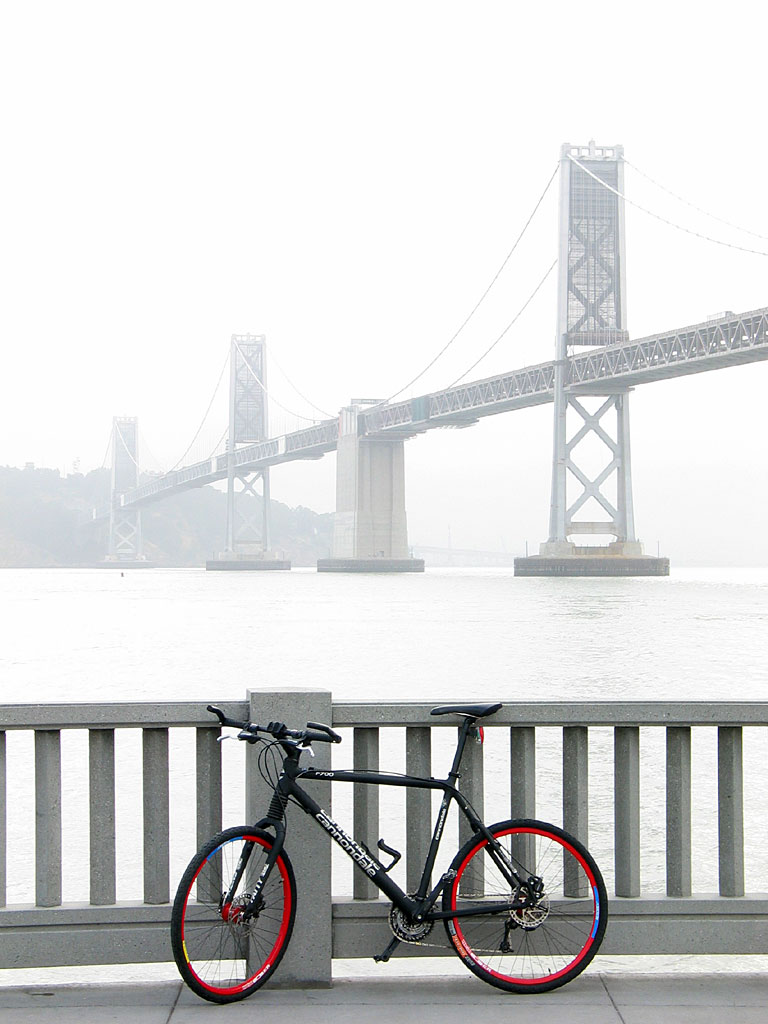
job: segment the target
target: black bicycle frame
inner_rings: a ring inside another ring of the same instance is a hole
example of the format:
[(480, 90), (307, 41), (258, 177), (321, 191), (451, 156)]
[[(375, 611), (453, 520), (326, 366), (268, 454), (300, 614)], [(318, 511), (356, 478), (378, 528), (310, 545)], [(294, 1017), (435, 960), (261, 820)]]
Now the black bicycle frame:
[[(260, 877), (252, 889), (249, 910), (257, 905), (258, 895), (283, 847), (285, 838), (284, 810), (290, 797), (348, 854), (355, 864), (386, 897), (411, 918), (418, 921), (431, 921), (465, 916), (508, 912), (518, 906), (517, 900), (466, 904), (447, 912), (432, 909), (443, 888), (456, 875), (447, 871), (429, 893), (429, 884), (451, 802), (456, 802), (475, 833), (480, 832), (488, 842), (490, 855), (514, 889), (526, 884), (505, 856), (500, 846), (464, 795), (458, 790), (459, 768), (467, 738), (473, 724), (466, 719), (461, 729), (452, 768), (446, 780), (374, 771), (342, 770), (319, 770), (299, 767), (300, 749), (284, 743), (286, 756), (269, 813), (255, 825), (274, 829), (276, 838)], [(407, 895), (388, 875), (388, 871), (366, 846), (353, 838), (297, 783), (298, 778), (304, 781), (346, 782), (444, 791), (418, 890), (413, 897)], [(239, 867), (232, 885), (234, 889), (245, 866), (245, 862)]]

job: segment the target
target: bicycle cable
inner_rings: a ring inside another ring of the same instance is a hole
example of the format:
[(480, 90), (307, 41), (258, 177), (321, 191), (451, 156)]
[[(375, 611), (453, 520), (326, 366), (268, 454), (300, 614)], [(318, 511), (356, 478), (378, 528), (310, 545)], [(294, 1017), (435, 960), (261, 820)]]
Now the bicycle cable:
[(280, 768), (279, 765), (279, 755), (275, 749), (280, 743), (276, 740), (268, 741), (262, 740), (262, 744), (257, 759), (257, 769), (264, 782), (274, 790), (276, 789), (279, 781)]

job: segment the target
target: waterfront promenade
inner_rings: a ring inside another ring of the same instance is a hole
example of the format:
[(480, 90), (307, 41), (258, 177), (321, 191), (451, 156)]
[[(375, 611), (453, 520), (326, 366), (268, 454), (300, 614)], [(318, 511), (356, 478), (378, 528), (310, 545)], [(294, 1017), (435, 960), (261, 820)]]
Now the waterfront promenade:
[(552, 993), (535, 996), (508, 995), (469, 976), (419, 979), (396, 977), (338, 979), (330, 989), (265, 987), (244, 1002), (221, 1006), (205, 1003), (176, 981), (121, 985), (47, 985), (0, 988), (0, 1024), (205, 1024), (227, 1020), (245, 1021), (270, 1012), (278, 1019), (295, 1018), (315, 1024), (343, 1024), (361, 1021), (389, 1021), (393, 1024), (462, 1024), (486, 1014), (492, 1021), (501, 1013), (516, 1024), (563, 1022), (582, 1024), (720, 1024), (726, 1018), (730, 1024), (756, 1024), (768, 1021), (768, 974), (636, 974), (588, 973)]

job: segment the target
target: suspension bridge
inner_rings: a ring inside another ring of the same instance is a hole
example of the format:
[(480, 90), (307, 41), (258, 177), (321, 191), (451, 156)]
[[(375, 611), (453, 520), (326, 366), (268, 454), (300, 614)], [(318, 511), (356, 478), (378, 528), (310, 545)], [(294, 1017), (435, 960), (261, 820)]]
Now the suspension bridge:
[[(639, 385), (768, 358), (768, 307), (737, 314), (729, 311), (707, 320), (638, 339), (629, 338), (626, 316), (624, 203), (638, 206), (625, 194), (623, 148), (590, 145), (562, 147), (559, 168), (560, 202), (558, 256), (510, 324), (472, 367), (448, 388), (397, 400), (425, 371), (387, 400), (358, 400), (302, 428), (273, 436), (269, 435), (266, 339), (260, 335), (233, 335), (230, 347), (229, 419), (225, 450), (141, 482), (136, 418), (115, 418), (111, 440), (112, 468), (110, 502), (92, 512), (92, 521), (109, 520), (108, 564), (142, 564), (141, 508), (179, 491), (226, 480), (228, 497), (225, 549), (208, 569), (287, 569), (291, 565), (272, 551), (269, 522), (270, 468), (286, 462), (319, 458), (336, 451), (337, 497), (331, 558), (318, 561), (318, 571), (422, 571), (425, 563), (409, 555), (405, 495), (405, 440), (432, 429), (468, 427), (486, 417), (550, 403), (555, 407), (549, 535), (537, 554), (514, 560), (519, 575), (666, 575), (669, 559), (645, 555), (635, 533), (629, 433), (629, 392)], [(502, 340), (557, 266), (558, 274), (555, 359), (469, 382), (459, 383)], [(597, 440), (607, 452), (604, 468), (592, 478), (581, 464), (578, 449)], [(449, 347), (483, 301), (519, 243), (554, 178), (554, 174), (504, 263), (461, 328), (424, 369), (429, 369)], [(768, 251), (731, 243), (673, 224), (705, 240), (767, 257)], [(610, 537), (608, 544), (584, 543), (583, 538)], [(249, 500), (260, 492), (261, 503)]]

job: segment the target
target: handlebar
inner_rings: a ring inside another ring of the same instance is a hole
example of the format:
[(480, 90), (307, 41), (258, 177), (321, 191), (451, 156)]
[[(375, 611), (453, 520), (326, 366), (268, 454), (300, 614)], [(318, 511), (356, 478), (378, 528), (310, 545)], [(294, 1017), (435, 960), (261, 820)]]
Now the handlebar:
[(288, 729), (283, 722), (271, 722), (266, 726), (262, 726), (255, 723), (243, 722), (228, 718), (220, 708), (214, 705), (208, 705), (206, 709), (217, 716), (222, 726), (237, 728), (240, 732), (239, 738), (252, 742), (256, 742), (259, 733), (271, 735), (276, 739), (294, 741), (300, 746), (307, 746), (313, 742), (340, 743), (343, 738), (328, 726), (320, 723), (308, 722), (305, 730), (298, 731)]

